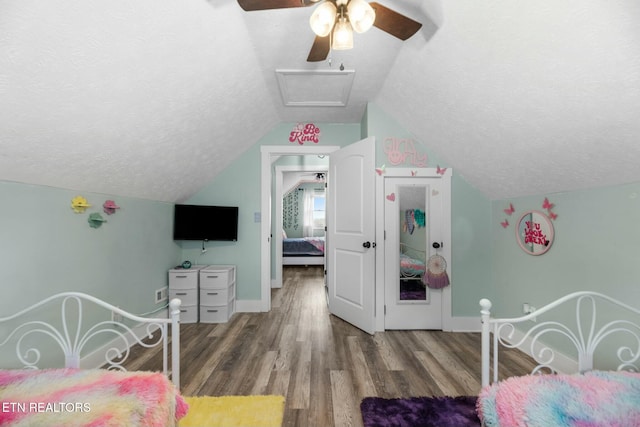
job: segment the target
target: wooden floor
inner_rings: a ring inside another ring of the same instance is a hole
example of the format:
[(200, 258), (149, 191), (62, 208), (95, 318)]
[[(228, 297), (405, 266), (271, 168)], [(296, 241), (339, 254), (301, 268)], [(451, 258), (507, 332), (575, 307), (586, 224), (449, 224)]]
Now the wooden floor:
[[(330, 314), (327, 308), (321, 269), (317, 267), (290, 267), (284, 269), (283, 289), (274, 289), (272, 295), (272, 310), (268, 313), (236, 313), (227, 324), (185, 324), (181, 326), (181, 382), (183, 395), (237, 395), (276, 394), (286, 396), (284, 426), (362, 426), (359, 406), (361, 399), (368, 396), (393, 397), (457, 395), (476, 395), (480, 389), (480, 338), (478, 333), (448, 333), (432, 331), (385, 331), (371, 336)], [(515, 350), (501, 354), (501, 373), (508, 375), (521, 375), (530, 371), (533, 365), (526, 356)], [(161, 369), (160, 354), (140, 351), (133, 353), (128, 369)]]

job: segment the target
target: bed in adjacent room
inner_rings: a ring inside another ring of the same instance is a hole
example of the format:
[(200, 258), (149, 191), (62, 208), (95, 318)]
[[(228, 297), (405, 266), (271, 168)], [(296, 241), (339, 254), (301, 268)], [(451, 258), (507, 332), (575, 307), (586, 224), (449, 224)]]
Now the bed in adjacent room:
[(301, 238), (283, 238), (283, 265), (324, 265), (325, 240), (324, 237), (305, 237)]

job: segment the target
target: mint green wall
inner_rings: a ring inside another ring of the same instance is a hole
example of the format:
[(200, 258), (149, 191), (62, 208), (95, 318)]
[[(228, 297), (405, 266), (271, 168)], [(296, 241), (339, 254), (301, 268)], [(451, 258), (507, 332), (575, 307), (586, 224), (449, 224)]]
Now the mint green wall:
[[(234, 163), (224, 170), (210, 183), (189, 199), (185, 203), (204, 204), (233, 205), (239, 207), (239, 236), (237, 242), (210, 242), (206, 244), (207, 252), (201, 254), (202, 242), (181, 242), (182, 257), (198, 264), (235, 264), (237, 268), (237, 300), (257, 300), (261, 299), (260, 278), (260, 223), (255, 221), (254, 214), (261, 212), (261, 156), (260, 147), (264, 145), (299, 146), (288, 141), (289, 135), (296, 123), (284, 123), (277, 126), (237, 159)], [(360, 139), (360, 124), (321, 124), (315, 123), (321, 130), (319, 145), (336, 146), (345, 146)]]
[[(207, 243), (207, 253), (201, 253), (201, 242), (182, 242), (182, 258), (198, 264), (237, 264), (237, 295), (239, 300), (260, 300), (260, 249), (259, 244), (260, 224), (254, 221), (254, 213), (260, 212), (260, 146), (265, 145), (292, 145), (288, 140), (289, 133), (294, 127), (295, 123), (286, 123), (278, 126), (266, 135), (199, 192), (189, 199), (186, 203), (232, 205), (239, 205), (239, 241), (234, 243)], [(476, 316), (478, 312), (478, 302), (481, 297), (493, 296), (490, 277), (491, 202), (454, 172), (452, 183), (452, 290), (453, 300), (452, 315), (457, 316)], [(345, 146), (369, 135), (377, 137), (376, 165), (386, 164), (382, 142), (388, 137), (416, 139), (390, 116), (374, 104), (369, 104), (360, 124), (316, 124), (322, 129), (320, 145), (330, 145)], [(419, 141), (418, 148), (427, 152), (429, 157), (427, 166), (434, 167), (439, 163), (443, 168), (449, 165), (440, 162), (428, 149), (428, 141)]]
[[(493, 297), (493, 289), (491, 279), (491, 220), (491, 202), (481, 193), (466, 182), (454, 169), (451, 183), (452, 201), (452, 258), (451, 262), (452, 316), (478, 316), (478, 302), (482, 297)], [(363, 132), (376, 137), (376, 166), (385, 164), (385, 168), (392, 168), (384, 151), (384, 140), (389, 137), (414, 139), (417, 151), (428, 154), (427, 167), (449, 167), (447, 163), (439, 159), (429, 148), (429, 140), (420, 141), (408, 132), (388, 114), (374, 104), (369, 104), (367, 108), (367, 116), (363, 126)], [(401, 164), (396, 167), (412, 167), (408, 164)]]
[[(637, 222), (640, 217), (640, 182), (621, 186), (518, 198), (492, 202), (493, 266), (493, 280), (495, 284), (495, 313), (500, 316), (521, 315), (523, 301), (539, 307), (565, 294), (580, 290), (590, 290), (602, 292), (635, 306), (640, 306), (640, 227)], [(545, 197), (556, 206), (552, 209), (558, 216), (554, 223), (555, 241), (547, 253), (539, 256), (526, 255), (516, 243), (514, 227), (519, 217), (527, 210), (542, 210), (542, 204)], [(508, 217), (502, 210), (513, 204), (516, 211), (508, 220), (510, 224), (505, 230), (499, 223)]]
[[(0, 212), (0, 285), (4, 294), (0, 301), (0, 316), (6, 315), (55, 293), (66, 291), (86, 292), (136, 314), (144, 313), (157, 307), (153, 300), (154, 290), (167, 285), (167, 270), (176, 264), (180, 258), (180, 248), (171, 240), (173, 204), (91, 193), (80, 193), (94, 206), (83, 214), (75, 214), (70, 207), (71, 199), (79, 194), (70, 190), (0, 181), (0, 198), (2, 205)], [(91, 228), (87, 221), (89, 213), (102, 211), (101, 205), (108, 199), (113, 199), (121, 207), (114, 216), (102, 215), (108, 220), (98, 229)]]

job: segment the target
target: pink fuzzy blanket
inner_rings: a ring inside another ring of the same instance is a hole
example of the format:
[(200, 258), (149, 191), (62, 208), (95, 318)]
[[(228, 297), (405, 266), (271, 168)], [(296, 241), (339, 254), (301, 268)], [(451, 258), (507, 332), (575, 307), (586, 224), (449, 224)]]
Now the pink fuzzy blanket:
[(163, 374), (150, 372), (128, 372), (97, 370), (58, 369), (44, 370), (0, 370), (0, 426), (95, 427), (118, 427), (129, 426), (160, 427), (175, 426), (178, 420), (186, 414), (188, 407), (173, 384)]
[(477, 403), (478, 415), (487, 427), (640, 427), (640, 373), (593, 371), (584, 374), (566, 375), (531, 375), (520, 377), (513, 377), (484, 388), (481, 392)]

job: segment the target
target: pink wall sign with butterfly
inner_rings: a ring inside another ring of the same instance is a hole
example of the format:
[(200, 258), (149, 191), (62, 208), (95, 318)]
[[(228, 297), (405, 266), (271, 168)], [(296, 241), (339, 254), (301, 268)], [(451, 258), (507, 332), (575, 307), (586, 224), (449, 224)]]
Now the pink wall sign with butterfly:
[(319, 143), (320, 136), (321, 132), (319, 127), (314, 124), (310, 123), (304, 124), (298, 123), (293, 129), (290, 133), (289, 142), (295, 143), (296, 142), (300, 145), (302, 145), (306, 142)]

